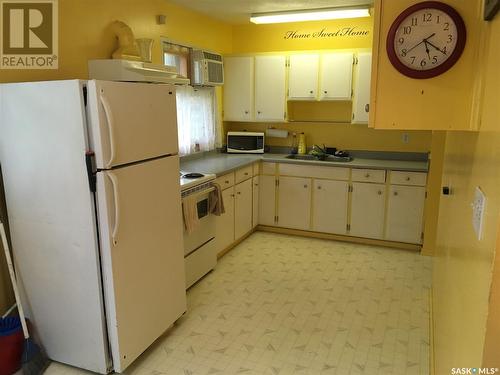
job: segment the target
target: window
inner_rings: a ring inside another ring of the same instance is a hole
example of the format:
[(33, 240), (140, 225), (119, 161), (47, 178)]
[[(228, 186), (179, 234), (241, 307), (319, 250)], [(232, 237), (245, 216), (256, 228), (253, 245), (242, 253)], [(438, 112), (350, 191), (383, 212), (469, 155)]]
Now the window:
[(177, 73), (181, 76), (185, 78), (189, 78), (191, 74), (190, 73), (190, 54), (191, 48), (181, 45), (164, 41), (162, 42), (163, 50), (163, 61), (164, 65), (175, 66)]
[(213, 87), (205, 88), (194, 88), (191, 86), (178, 86), (176, 91), (177, 105), (178, 134), (180, 155), (185, 155), (197, 152), (214, 150), (216, 138), (215, 97), (215, 91)]

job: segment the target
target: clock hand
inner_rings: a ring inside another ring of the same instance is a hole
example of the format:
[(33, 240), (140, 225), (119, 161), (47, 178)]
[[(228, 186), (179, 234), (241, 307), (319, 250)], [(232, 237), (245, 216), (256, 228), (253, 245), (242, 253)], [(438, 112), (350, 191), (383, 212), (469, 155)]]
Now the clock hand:
[(432, 43), (428, 41), (427, 42), (428, 44), (435, 49), (439, 51), (445, 55), (446, 55), (446, 52), (442, 50), (436, 46)]
[(430, 54), (430, 50), (429, 49), (427, 40), (424, 40), (425, 47), (427, 55), (428, 55), (429, 61), (431, 60)]
[(431, 38), (436, 34), (434, 33), (432, 34), (426, 38), (425, 37), (422, 41), (418, 43), (414, 46), (405, 52), (408, 53), (423, 43), (427, 42), (427, 40)]

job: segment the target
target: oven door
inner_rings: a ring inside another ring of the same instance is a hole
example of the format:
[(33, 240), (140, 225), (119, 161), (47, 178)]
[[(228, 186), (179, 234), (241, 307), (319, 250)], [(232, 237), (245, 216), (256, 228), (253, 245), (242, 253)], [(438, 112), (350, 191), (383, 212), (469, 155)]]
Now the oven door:
[(192, 193), (197, 195), (197, 207), (199, 223), (193, 232), (188, 234), (184, 229), (184, 256), (186, 257), (208, 242), (215, 238), (215, 216), (209, 212), (209, 193), (214, 189), (210, 187), (210, 189)]

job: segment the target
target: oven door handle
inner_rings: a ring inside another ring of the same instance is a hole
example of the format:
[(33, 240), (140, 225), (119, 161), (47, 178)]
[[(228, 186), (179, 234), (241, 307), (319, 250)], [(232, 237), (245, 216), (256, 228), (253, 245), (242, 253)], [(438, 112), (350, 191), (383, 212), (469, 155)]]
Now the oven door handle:
[(182, 200), (184, 200), (184, 198), (195, 196), (195, 197), (199, 197), (200, 195), (204, 195), (210, 193), (210, 192), (215, 191), (215, 187), (211, 187), (211, 188), (203, 190), (198, 191), (191, 194), (188, 194), (182, 197)]

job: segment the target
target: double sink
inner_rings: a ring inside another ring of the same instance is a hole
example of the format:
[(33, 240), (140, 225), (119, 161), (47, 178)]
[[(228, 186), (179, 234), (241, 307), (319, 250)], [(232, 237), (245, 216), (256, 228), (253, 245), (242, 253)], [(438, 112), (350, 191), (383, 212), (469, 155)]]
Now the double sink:
[(349, 162), (353, 160), (351, 157), (343, 157), (331, 155), (325, 155), (321, 157), (319, 157), (312, 155), (307, 155), (291, 154), (287, 156), (284, 158), (289, 159), (299, 160), (314, 161), (337, 162)]

